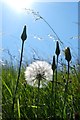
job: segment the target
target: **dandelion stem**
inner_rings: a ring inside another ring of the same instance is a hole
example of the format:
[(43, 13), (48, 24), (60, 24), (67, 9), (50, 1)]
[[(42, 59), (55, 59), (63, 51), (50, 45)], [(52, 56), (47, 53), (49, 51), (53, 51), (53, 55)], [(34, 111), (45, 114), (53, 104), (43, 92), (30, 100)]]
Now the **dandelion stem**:
[(67, 112), (68, 106), (66, 104), (69, 102), (68, 101), (68, 87), (69, 75), (69, 60), (68, 62), (68, 74), (66, 83), (65, 87), (65, 91), (64, 102), (64, 106), (65, 108), (65, 104), (66, 106), (66, 120), (67, 118)]
[(58, 54), (57, 56), (57, 62), (56, 73), (56, 87), (57, 85), (57, 74), (58, 62)]
[[(54, 85), (56, 85), (54, 84), (54, 73), (56, 68), (56, 64), (55, 64), (55, 56), (53, 56), (52, 70), (53, 70), (53, 78), (52, 78), (52, 100), (51, 100), (51, 111), (53, 111), (53, 113), (51, 112), (51, 117), (52, 117), (52, 115), (54, 115), (55, 116), (55, 86)], [(54, 106), (53, 106), (53, 101), (54, 101)], [(53, 114), (54, 113), (54, 114)]]
[(20, 62), (18, 74), (16, 85), (16, 86), (13, 98), (12, 110), (13, 114), (13, 119), (14, 117), (14, 106), (16, 95), (18, 87), (19, 81), (20, 76), (21, 66), (22, 61), (23, 53), (24, 41), (22, 41), (22, 45), (21, 54)]
[(69, 60), (68, 62), (68, 81), (69, 79)]
[(56, 105), (56, 94), (57, 90), (56, 92), (57, 88), (57, 74), (58, 62), (58, 54), (57, 56), (57, 64), (56, 71), (56, 75), (55, 88), (55, 92), (54, 105), (54, 117), (55, 119), (55, 115)]
[[(54, 71), (53, 69), (53, 74), (52, 85), (52, 103), (51, 101), (52, 105), (51, 103), (53, 109), (54, 105), (53, 107), (54, 95)], [(51, 115), (52, 115), (52, 114), (51, 113)]]
[[(66, 86), (66, 103), (68, 103), (68, 87), (69, 75), (69, 60), (68, 62), (68, 76)], [(68, 106), (66, 106), (66, 118), (67, 116), (67, 112)]]
[(38, 109), (39, 105), (39, 94), (40, 90), (39, 92), (40, 88), (40, 79), (38, 79), (38, 92), (37, 103), (37, 120), (39, 117), (38, 113), (39, 111), (39, 107)]
[(52, 97), (54, 93), (54, 92), (53, 88), (54, 90), (54, 71), (53, 69), (53, 74), (52, 85)]

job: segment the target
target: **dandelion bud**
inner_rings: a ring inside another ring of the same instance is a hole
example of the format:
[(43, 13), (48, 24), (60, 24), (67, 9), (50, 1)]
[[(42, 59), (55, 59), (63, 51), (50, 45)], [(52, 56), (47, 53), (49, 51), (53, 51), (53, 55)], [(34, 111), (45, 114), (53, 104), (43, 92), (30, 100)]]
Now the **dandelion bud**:
[(26, 29), (26, 25), (25, 24), (21, 37), (21, 38), (24, 42), (27, 38)]
[(60, 53), (59, 43), (57, 40), (56, 47), (56, 51), (55, 52), (58, 57)]
[(70, 48), (68, 46), (65, 50), (65, 59), (69, 62), (71, 59), (71, 55)]
[(52, 68), (53, 72), (56, 68), (55, 60), (55, 56), (53, 56), (53, 59)]

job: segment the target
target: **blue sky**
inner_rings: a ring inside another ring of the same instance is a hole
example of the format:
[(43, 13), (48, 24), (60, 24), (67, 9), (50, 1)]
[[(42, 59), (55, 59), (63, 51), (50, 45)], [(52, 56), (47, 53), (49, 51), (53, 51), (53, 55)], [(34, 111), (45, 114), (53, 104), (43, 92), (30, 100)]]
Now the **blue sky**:
[[(22, 13), (18, 13), (6, 4), (3, 4), (2, 7), (2, 31), (1, 30), (0, 32), (2, 32), (2, 47), (4, 49), (8, 49), (12, 55), (17, 57), (19, 60), (19, 51), (21, 48), (21, 41), (20, 36), (24, 25), (26, 24), (27, 28), (27, 33), (28, 37), (26, 41), (25, 40), (24, 53), (24, 59), (30, 61), (33, 57), (34, 55), (37, 59), (38, 57), (38, 55), (41, 59), (45, 59), (51, 61), (53, 56), (55, 52), (55, 45), (56, 43), (54, 39), (54, 35), (52, 31), (49, 27), (42, 19), (40, 20), (35, 21), (35, 19), (32, 14), (27, 14), (27, 11), (25, 10), (24, 9)], [(30, 9), (32, 9), (40, 14), (51, 26), (57, 34), (62, 42), (63, 42), (63, 46), (61, 43), (60, 47), (62, 51), (65, 47), (69, 46), (71, 47), (71, 51), (73, 55), (73, 61), (75, 58), (75, 60), (77, 59), (78, 49), (78, 40), (76, 37), (78, 34), (78, 24), (76, 24), (78, 21), (78, 3), (76, 2), (40, 2), (41, 3), (33, 3)], [(10, 56), (6, 53), (8, 52), (3, 52), (2, 58), (7, 58)], [(1, 36), (0, 38), (1, 40)]]

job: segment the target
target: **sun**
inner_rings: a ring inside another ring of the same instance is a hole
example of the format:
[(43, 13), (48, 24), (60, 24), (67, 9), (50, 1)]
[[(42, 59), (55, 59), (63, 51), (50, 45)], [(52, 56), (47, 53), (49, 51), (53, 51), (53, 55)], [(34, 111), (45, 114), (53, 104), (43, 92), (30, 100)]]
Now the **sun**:
[(23, 12), (21, 11), (25, 8), (30, 8), (33, 2), (33, 0), (3, 0), (4, 2), (17, 12)]

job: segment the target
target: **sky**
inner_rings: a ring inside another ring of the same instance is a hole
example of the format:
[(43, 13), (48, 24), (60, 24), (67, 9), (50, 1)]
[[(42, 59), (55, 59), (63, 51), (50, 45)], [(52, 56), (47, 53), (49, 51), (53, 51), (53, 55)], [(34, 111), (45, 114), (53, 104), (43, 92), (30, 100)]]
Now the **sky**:
[[(30, 5), (28, 6), (27, 7), (25, 3), (25, 8), (24, 7), (20, 10), (22, 11), (18, 11), (18, 3), (17, 5), (17, 9), (10, 5), (5, 2), (3, 3), (2, 1), (2, 29), (0, 29), (0, 42), (2, 38), (2, 48), (0, 48), (0, 50), (3, 50), (2, 57), (2, 59), (9, 59), (10, 56), (9, 55), (10, 53), (13, 57), (13, 59), (18, 59), (19, 61), (20, 55), (21, 43), (22, 43), (21, 39), (21, 35), (24, 25), (28, 26), (27, 27), (27, 40), (25, 41), (24, 48), (24, 56), (23, 60), (28, 62), (32, 60), (33, 58), (46, 60), (51, 61), (53, 56), (55, 53), (55, 47), (57, 38), (55, 34), (53, 33), (51, 29), (46, 23), (44, 20), (48, 21), (47, 22), (53, 29), (62, 42), (63, 43), (59, 42), (60, 44), (61, 53), (61, 57), (64, 58), (64, 52), (62, 52), (65, 48), (69, 46), (71, 48), (72, 58), (73, 61), (77, 61), (76, 60), (78, 56), (78, 41), (77, 37), (78, 33), (78, 3), (76, 2), (34, 2)], [(36, 16), (33, 15), (34, 11), (35, 12), (41, 16), (42, 16), (43, 19), (38, 19), (38, 15)], [(29, 9), (28, 12), (26, 9)], [(29, 12), (32, 11), (33, 13)], [(0, 6), (1, 8), (1, 3)]]

